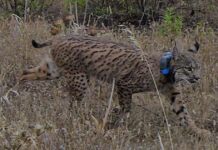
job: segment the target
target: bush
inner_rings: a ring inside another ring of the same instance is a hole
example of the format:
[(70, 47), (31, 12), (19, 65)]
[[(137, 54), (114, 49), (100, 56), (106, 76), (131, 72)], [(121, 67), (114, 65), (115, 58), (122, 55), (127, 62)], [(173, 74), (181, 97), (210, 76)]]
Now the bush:
[(183, 21), (181, 16), (175, 14), (174, 10), (171, 8), (167, 8), (164, 14), (163, 21), (160, 28), (160, 31), (162, 35), (170, 35), (168, 34), (179, 35), (181, 33), (183, 25)]

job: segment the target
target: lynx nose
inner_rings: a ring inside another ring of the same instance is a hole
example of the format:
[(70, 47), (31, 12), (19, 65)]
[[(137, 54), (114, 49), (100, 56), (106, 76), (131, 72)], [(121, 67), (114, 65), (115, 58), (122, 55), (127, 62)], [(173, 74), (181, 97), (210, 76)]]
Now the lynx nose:
[(195, 76), (193, 77), (195, 80), (199, 80), (201, 78), (199, 76)]
[(26, 69), (24, 70), (23, 71), (22, 75), (26, 75), (30, 72)]
[(201, 78), (199, 77), (195, 77), (195, 80), (199, 80)]
[(199, 82), (197, 81), (201, 78), (200, 77), (194, 76), (190, 79), (189, 80), (190, 83), (194, 83)]

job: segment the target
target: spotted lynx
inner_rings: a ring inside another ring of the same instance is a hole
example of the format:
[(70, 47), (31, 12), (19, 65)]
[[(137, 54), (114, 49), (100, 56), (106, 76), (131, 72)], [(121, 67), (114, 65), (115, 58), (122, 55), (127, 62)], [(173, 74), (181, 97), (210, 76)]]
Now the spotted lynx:
[(32, 44), (35, 48), (39, 48), (47, 46), (51, 46), (51, 53), (52, 59), (45, 61), (38, 66), (24, 71), (21, 80), (30, 80), (53, 79), (63, 75), (67, 80), (69, 89), (74, 100), (82, 100), (85, 94), (88, 85), (89, 79), (92, 76), (100, 80), (111, 83), (114, 77), (121, 110), (121, 112), (126, 113), (131, 111), (132, 94), (141, 92), (152, 91), (156, 92), (154, 83), (149, 68), (153, 71), (153, 76), (161, 93), (169, 99), (172, 106), (172, 109), (178, 117), (181, 125), (187, 126), (195, 132), (202, 134), (209, 134), (209, 131), (197, 127), (191, 118), (183, 101), (180, 97), (180, 92), (177, 88), (180, 83), (184, 85), (197, 82), (200, 77), (199, 72), (200, 67), (195, 58), (195, 53), (199, 50), (199, 45), (196, 41), (194, 48), (187, 50), (181, 50), (176, 46), (168, 53), (169, 55), (156, 54), (144, 55), (144, 60), (142, 59), (142, 55), (132, 47), (123, 44), (110, 41), (105, 41), (100, 39), (87, 36), (70, 35), (62, 37), (40, 44), (33, 40)]

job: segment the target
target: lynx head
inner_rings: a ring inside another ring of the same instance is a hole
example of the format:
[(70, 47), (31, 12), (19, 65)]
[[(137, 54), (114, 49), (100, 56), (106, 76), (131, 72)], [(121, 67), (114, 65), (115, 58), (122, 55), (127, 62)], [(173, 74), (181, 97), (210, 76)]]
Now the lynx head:
[(174, 62), (173, 66), (174, 76), (175, 83), (180, 83), (183, 85), (189, 83), (196, 83), (200, 78), (200, 64), (197, 60), (196, 54), (198, 51), (200, 46), (198, 42), (196, 41), (193, 47), (187, 50), (182, 50), (182, 48), (178, 47), (178, 43), (176, 41), (173, 50), (173, 58)]

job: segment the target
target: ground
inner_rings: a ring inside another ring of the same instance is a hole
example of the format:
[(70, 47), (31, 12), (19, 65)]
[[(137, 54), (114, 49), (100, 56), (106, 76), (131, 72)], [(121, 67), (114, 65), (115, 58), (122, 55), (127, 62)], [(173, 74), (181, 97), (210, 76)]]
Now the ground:
[[(28, 81), (19, 83), (18, 79), (24, 68), (34, 66), (39, 63), (42, 57), (48, 53), (48, 49), (34, 49), (31, 45), (31, 39), (40, 39), (44, 40), (50, 37), (48, 28), (48, 24), (44, 21), (24, 23), (14, 20), (8, 21), (0, 22), (0, 109), (0, 149), (86, 149), (160, 149), (162, 144), (165, 149), (169, 149), (172, 147), (160, 103), (156, 93), (144, 93), (134, 95), (132, 112), (129, 118), (122, 126), (112, 129), (106, 130), (104, 134), (100, 134), (96, 133), (95, 125), (92, 119), (92, 115), (99, 119), (103, 118), (107, 107), (111, 89), (111, 85), (99, 83), (92, 80), (90, 88), (84, 100), (80, 103), (75, 102), (71, 111), (68, 110), (70, 97), (64, 87), (64, 83), (61, 78), (53, 81)], [(184, 41), (192, 41), (196, 35), (200, 41), (201, 45), (199, 57), (203, 63), (202, 71), (203, 75), (200, 84), (194, 89), (186, 89), (183, 93), (185, 99), (188, 99), (187, 104), (190, 112), (197, 125), (203, 128), (210, 130), (213, 134), (210, 140), (197, 137), (184, 128), (177, 126), (176, 117), (170, 110), (168, 101), (163, 99), (163, 101), (170, 126), (172, 142), (175, 149), (218, 149), (218, 106), (218, 60), (217, 62), (218, 54), (218, 39), (217, 34), (211, 31), (207, 31), (203, 28), (187, 32), (184, 37)], [(155, 30), (151, 33), (133, 31), (145, 52), (160, 51), (170, 47), (170, 38), (161, 36)], [(125, 35), (116, 34), (114, 38), (126, 40)], [(117, 97), (114, 93), (113, 108), (118, 106)]]

